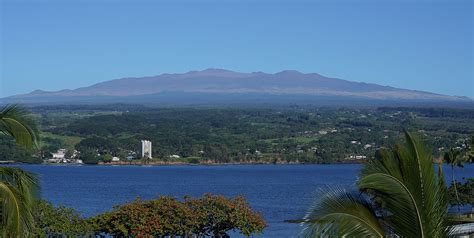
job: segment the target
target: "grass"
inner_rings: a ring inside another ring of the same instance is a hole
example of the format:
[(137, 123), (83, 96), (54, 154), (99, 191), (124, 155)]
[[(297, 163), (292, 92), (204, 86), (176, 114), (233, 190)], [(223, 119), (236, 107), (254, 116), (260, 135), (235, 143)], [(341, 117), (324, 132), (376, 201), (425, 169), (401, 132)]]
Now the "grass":
[(270, 139), (262, 140), (273, 145), (278, 145), (279, 143), (279, 141), (286, 141), (288, 140), (296, 142), (300, 144), (308, 144), (314, 141), (320, 140), (319, 139), (319, 137), (315, 136), (309, 137), (303, 136), (299, 136), (301, 137), (284, 137), (280, 139)]
[[(80, 142), (83, 138), (81, 137), (75, 136), (71, 136), (59, 135), (48, 132), (43, 132), (40, 134), (41, 138), (46, 138), (57, 139), (61, 140), (64, 145), (69, 149), (74, 149), (74, 146)], [(47, 145), (49, 145), (43, 140), (41, 140), (40, 145), (41, 147)]]

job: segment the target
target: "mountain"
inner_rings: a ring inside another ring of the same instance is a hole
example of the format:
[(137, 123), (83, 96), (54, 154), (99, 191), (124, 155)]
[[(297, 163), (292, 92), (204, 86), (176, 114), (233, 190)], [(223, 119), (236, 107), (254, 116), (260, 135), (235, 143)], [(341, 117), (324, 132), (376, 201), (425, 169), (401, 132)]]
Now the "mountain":
[(238, 100), (252, 95), (268, 98), (287, 97), (345, 99), (352, 100), (401, 101), (426, 101), (471, 102), (472, 100), (466, 97), (451, 96), (419, 91), (403, 89), (360, 82), (355, 82), (334, 78), (325, 77), (316, 73), (303, 73), (292, 70), (288, 70), (273, 74), (260, 72), (246, 73), (235, 72), (222, 69), (208, 69), (200, 71), (192, 71), (180, 74), (162, 74), (158, 76), (116, 79), (99, 83), (93, 85), (72, 90), (48, 91), (36, 90), (27, 94), (17, 95), (1, 99), (5, 102), (45, 102), (93, 100), (120, 101), (148, 99), (172, 97), (172, 95), (181, 95), (181, 99), (185, 99), (187, 94), (193, 97), (206, 97), (210, 99), (226, 98)]

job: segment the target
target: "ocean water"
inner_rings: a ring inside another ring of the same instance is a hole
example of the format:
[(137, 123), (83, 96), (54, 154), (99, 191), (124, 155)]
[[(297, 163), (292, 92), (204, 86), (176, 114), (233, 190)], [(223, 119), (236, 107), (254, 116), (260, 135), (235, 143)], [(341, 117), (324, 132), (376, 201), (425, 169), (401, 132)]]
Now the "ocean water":
[[(138, 196), (144, 199), (151, 199), (163, 195), (169, 195), (181, 198), (186, 195), (199, 197), (206, 193), (221, 194), (227, 196), (244, 195), (255, 210), (261, 212), (268, 225), (263, 234), (256, 237), (296, 237), (300, 234), (302, 227), (297, 224), (287, 223), (283, 220), (301, 219), (318, 196), (320, 189), (329, 186), (337, 186), (351, 189), (355, 188), (355, 184), (361, 165), (349, 164), (342, 165), (238, 165), (216, 166), (165, 166), (153, 167), (131, 166), (66, 166), (24, 165), (20, 167), (36, 173), (40, 176), (43, 198), (57, 205), (63, 205), (75, 208), (85, 216), (90, 216), (110, 210), (114, 206), (133, 200)], [(465, 177), (474, 177), (474, 165), (467, 165), (462, 169), (456, 169), (456, 176), (459, 180)], [(446, 177), (450, 178), (450, 169), (446, 167)]]

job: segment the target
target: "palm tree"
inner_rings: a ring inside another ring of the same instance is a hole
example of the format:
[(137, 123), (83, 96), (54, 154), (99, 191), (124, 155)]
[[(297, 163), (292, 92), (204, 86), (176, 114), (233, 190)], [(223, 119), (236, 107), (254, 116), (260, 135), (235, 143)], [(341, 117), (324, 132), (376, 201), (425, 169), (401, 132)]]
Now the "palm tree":
[[(36, 176), (31, 173), (25, 171), (18, 168), (8, 167), (0, 167), (0, 233), (2, 237), (14, 237), (25, 236), (31, 231), (32, 217), (32, 206), (38, 195), (39, 188)], [(19, 145), (29, 149), (36, 147), (37, 141), (37, 132), (34, 121), (29, 116), (26, 110), (14, 105), (10, 105), (3, 108), (0, 112), (0, 134), (5, 134), (13, 137)]]
[(451, 166), (452, 183), (454, 190), (456, 198), (456, 200), (460, 205), (460, 201), (456, 185), (455, 172), (455, 167), (464, 167), (463, 162), (464, 159), (462, 154), (460, 150), (451, 149), (448, 151), (444, 153), (443, 159), (445, 162)]
[(466, 147), (462, 157), (464, 162), (469, 162), (473, 163), (474, 161), (474, 136), (473, 134), (468, 142), (466, 139), (465, 145)]
[(351, 192), (341, 189), (329, 189), (310, 211), (304, 219), (308, 225), (305, 231), (306, 236), (311, 237), (384, 237), (394, 235), (401, 237), (449, 237), (447, 213), (447, 193), (442, 166), (438, 167), (438, 175), (436, 174), (431, 155), (427, 152), (419, 139), (407, 132), (405, 132), (406, 144), (398, 145), (391, 150), (383, 149), (378, 154), (380, 158), (368, 162), (362, 170), (358, 184), (359, 191)]

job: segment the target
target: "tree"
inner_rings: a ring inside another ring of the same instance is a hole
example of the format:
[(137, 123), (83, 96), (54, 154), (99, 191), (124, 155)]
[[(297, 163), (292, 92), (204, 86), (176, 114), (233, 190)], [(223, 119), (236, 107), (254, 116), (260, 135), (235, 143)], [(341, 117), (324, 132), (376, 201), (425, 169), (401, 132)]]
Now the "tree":
[(44, 200), (40, 200), (35, 203), (33, 210), (34, 224), (34, 228), (32, 233), (32, 237), (88, 237), (89, 234), (92, 238), (93, 230), (93, 224), (89, 223), (86, 219), (82, 218), (78, 212), (73, 209), (62, 206), (56, 207)]
[(104, 154), (102, 157), (102, 161), (105, 163), (110, 163), (112, 160), (113, 156), (109, 154)]
[(186, 198), (184, 204), (191, 208), (193, 212), (197, 215), (197, 222), (194, 234), (201, 236), (224, 237), (228, 237), (227, 232), (233, 230), (239, 230), (244, 235), (248, 237), (255, 233), (260, 233), (266, 226), (266, 224), (259, 214), (253, 211), (246, 201), (244, 197), (240, 196), (232, 199), (229, 199), (223, 196), (209, 194), (205, 194), (203, 198)]
[(464, 183), (458, 182), (457, 183), (456, 187), (456, 191), (454, 190), (454, 186), (449, 187), (448, 191), (449, 193), (449, 200), (450, 204), (464, 205), (469, 204), (474, 205), (474, 178), (467, 178)]
[(104, 213), (92, 219), (95, 224), (96, 230), (96, 234), (107, 234), (119, 237), (174, 237), (178, 236), (183, 237), (202, 237), (206, 236), (219, 237), (229, 237), (227, 232), (231, 230), (239, 230), (243, 235), (248, 236), (262, 232), (266, 225), (260, 214), (253, 211), (243, 197), (239, 197), (232, 199), (208, 194), (201, 198), (193, 198), (187, 197), (184, 202), (179, 201), (171, 197), (163, 196), (155, 200), (151, 200), (145, 201), (138, 199), (133, 202), (115, 208), (112, 212)]
[(472, 135), (469, 141), (466, 141), (465, 144), (466, 147), (464, 152), (463, 155), (463, 159), (465, 162), (469, 162), (474, 163), (474, 135)]
[(394, 234), (399, 237), (447, 237), (449, 233), (447, 214), (447, 190), (444, 180), (444, 175), (440, 165), (437, 177), (431, 156), (426, 150), (424, 145), (414, 136), (407, 132), (405, 132), (406, 144), (396, 146), (392, 150), (382, 149), (378, 154), (380, 158), (369, 161), (362, 170), (358, 184), (359, 192), (349, 192), (343, 189), (329, 189), (315, 205), (304, 220), (309, 225), (306, 235), (316, 237), (382, 237), (389, 236)]
[(100, 156), (99, 156), (97, 151), (93, 149), (87, 148), (83, 148), (83, 149), (80, 154), (79, 158), (86, 164), (98, 164), (100, 160)]
[(80, 141), (75, 147), (78, 151), (81, 151), (85, 149), (95, 149), (98, 153), (103, 154), (116, 154), (118, 151), (118, 144), (114, 139), (97, 137), (98, 136), (92, 136), (94, 137), (87, 138)]
[[(18, 168), (6, 167), (0, 167), (0, 208), (1, 212), (0, 223), (0, 231), (3, 237), (14, 237), (22, 235), (29, 234), (32, 228), (32, 207), (34, 202), (38, 196), (38, 192), (39, 188), (38, 181), (35, 175)], [(35, 123), (24, 109), (14, 105), (10, 105), (3, 108), (0, 112), (0, 133), (8, 135), (14, 138), (19, 145), (29, 149), (36, 147), (37, 141), (37, 132)]]
[(460, 205), (460, 201), (458, 193), (456, 186), (455, 171), (454, 167), (464, 167), (463, 164), (463, 158), (462, 154), (460, 150), (451, 149), (448, 151), (444, 153), (443, 159), (445, 162), (451, 166), (452, 184), (456, 199), (458, 202)]

